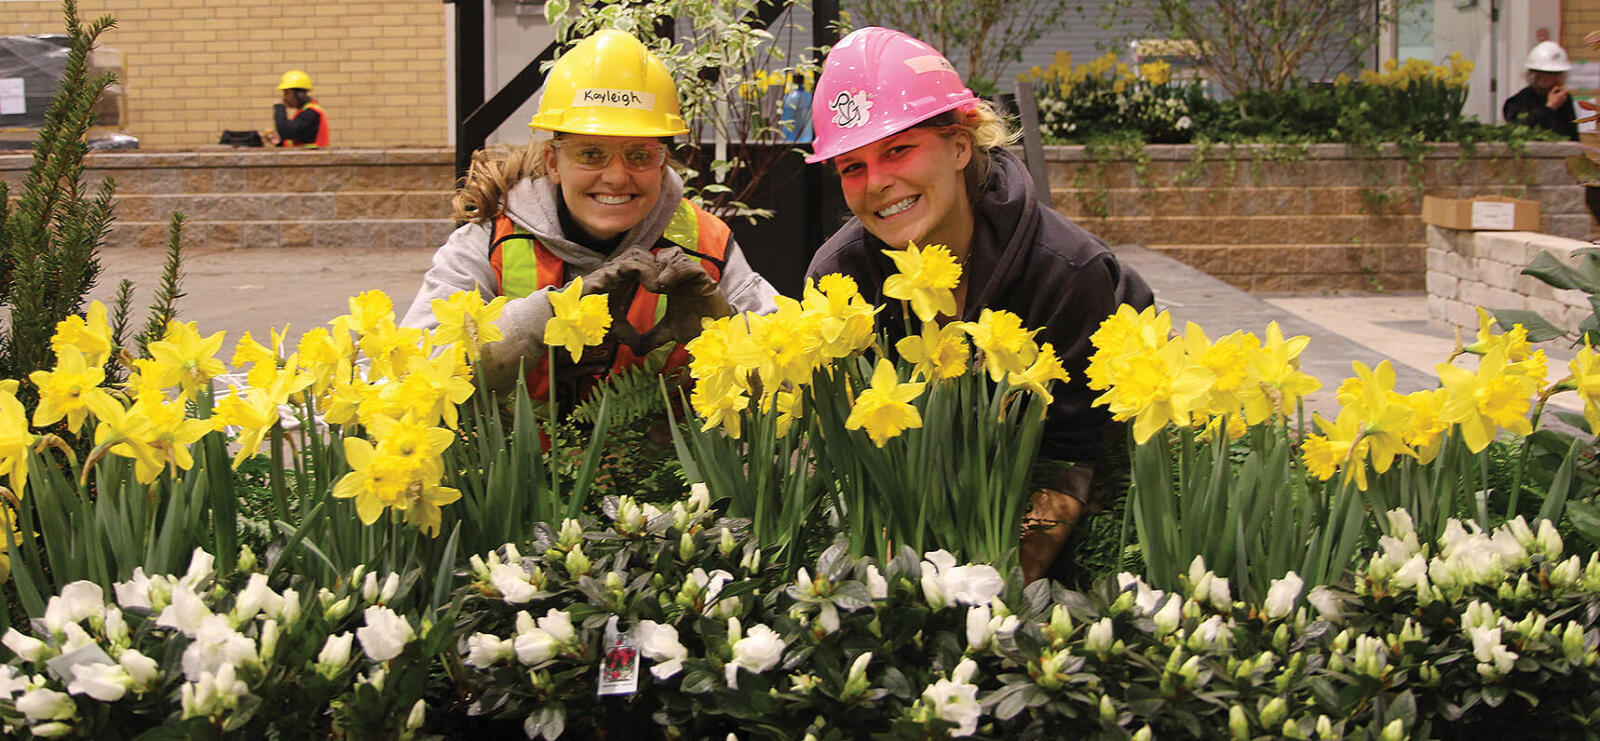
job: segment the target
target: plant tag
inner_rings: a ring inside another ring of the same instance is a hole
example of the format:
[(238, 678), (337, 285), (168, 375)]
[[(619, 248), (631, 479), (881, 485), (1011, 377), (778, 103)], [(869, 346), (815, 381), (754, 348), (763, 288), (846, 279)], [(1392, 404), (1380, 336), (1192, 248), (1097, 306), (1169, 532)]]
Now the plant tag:
[(105, 664), (110, 665), (117, 664), (96, 644), (89, 644), (48, 660), (46, 664), (48, 672), (60, 681), (69, 682), (76, 678), (72, 671), (73, 667), (81, 665)]
[(635, 642), (630, 633), (617, 630), (618, 616), (612, 615), (606, 625), (603, 642), (604, 657), (600, 667), (597, 696), (634, 694), (638, 688), (639, 653)]
[(1507, 202), (1474, 201), (1472, 204), (1471, 225), (1473, 229), (1514, 230), (1516, 204)]

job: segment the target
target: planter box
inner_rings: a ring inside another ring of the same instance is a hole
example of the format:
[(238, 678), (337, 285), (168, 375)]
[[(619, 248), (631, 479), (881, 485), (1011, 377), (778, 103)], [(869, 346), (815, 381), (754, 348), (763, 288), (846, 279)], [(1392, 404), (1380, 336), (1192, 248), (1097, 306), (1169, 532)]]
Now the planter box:
[(1581, 189), (1565, 171), (1564, 157), (1581, 152), (1577, 143), (1541, 142), (1526, 145), (1518, 158), (1502, 145), (1484, 144), (1468, 155), (1456, 144), (1436, 144), (1424, 157), (1414, 179), (1399, 148), (1387, 144), (1374, 156), (1335, 143), (1295, 149), (1265, 145), (1215, 147), (1204, 153), (1195, 145), (1148, 145), (1142, 162), (1129, 157), (1101, 161), (1078, 145), (1045, 148), (1055, 208), (1111, 243), (1141, 243), (1246, 290), (1265, 293), (1314, 293), (1348, 291), (1421, 291), (1425, 288), (1427, 238), (1421, 217), (1423, 196), (1470, 198), (1481, 195), (1510, 195), (1537, 201), (1542, 213), (1538, 232), (1587, 240), (1591, 224)]

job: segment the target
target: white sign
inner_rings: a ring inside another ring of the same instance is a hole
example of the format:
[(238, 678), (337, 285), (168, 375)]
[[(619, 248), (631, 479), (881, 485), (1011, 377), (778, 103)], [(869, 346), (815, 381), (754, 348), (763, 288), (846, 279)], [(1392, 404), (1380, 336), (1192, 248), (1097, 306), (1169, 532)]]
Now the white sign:
[(621, 89), (588, 88), (576, 91), (573, 103), (574, 107), (603, 107), (624, 108), (649, 111), (654, 110), (654, 94), (645, 92)]
[(1500, 202), (1476, 201), (1472, 203), (1471, 225), (1473, 229), (1496, 230), (1514, 230), (1515, 203)]
[(25, 87), (23, 78), (0, 78), (0, 115), (18, 115), (26, 113)]

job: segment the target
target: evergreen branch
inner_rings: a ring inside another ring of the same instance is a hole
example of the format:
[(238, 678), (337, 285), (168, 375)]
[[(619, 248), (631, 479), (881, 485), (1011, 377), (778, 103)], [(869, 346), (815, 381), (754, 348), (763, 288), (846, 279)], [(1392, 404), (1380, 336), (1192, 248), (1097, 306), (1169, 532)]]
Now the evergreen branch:
[(626, 425), (665, 409), (657, 380), (665, 363), (665, 354), (648, 356), (644, 364), (613, 373), (600, 380), (584, 400), (575, 405), (568, 418), (574, 421), (592, 424), (598, 414), (601, 400), (610, 396), (610, 423), (614, 428)]
[(134, 283), (128, 279), (123, 279), (119, 281), (117, 293), (110, 308), (109, 327), (113, 344), (118, 348), (126, 347), (126, 339), (131, 317), (131, 303), (133, 299)]
[(185, 222), (185, 215), (175, 211), (170, 218), (167, 254), (162, 279), (155, 296), (145, 328), (138, 338), (141, 353), (152, 342), (160, 340), (164, 335), (167, 324), (176, 316), (176, 302), (186, 294), (181, 290), (182, 274), (182, 228)]

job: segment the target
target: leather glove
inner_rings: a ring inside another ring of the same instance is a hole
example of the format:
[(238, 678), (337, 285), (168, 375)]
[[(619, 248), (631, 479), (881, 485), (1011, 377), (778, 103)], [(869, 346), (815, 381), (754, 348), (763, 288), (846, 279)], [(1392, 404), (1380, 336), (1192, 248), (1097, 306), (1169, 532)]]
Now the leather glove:
[(656, 253), (658, 269), (654, 276), (641, 277), (641, 284), (648, 290), (667, 296), (667, 309), (661, 320), (641, 337), (641, 344), (646, 351), (671, 342), (684, 342), (700, 335), (703, 319), (731, 316), (733, 312), (717, 281), (710, 276), (698, 261), (679, 250), (673, 249)]
[(637, 331), (628, 320), (628, 314), (638, 286), (645, 281), (655, 281), (659, 270), (655, 254), (641, 247), (634, 247), (625, 251), (584, 276), (583, 295), (605, 293), (608, 297), (608, 307), (613, 320), (606, 338), (627, 345), (638, 354), (642, 339)]

